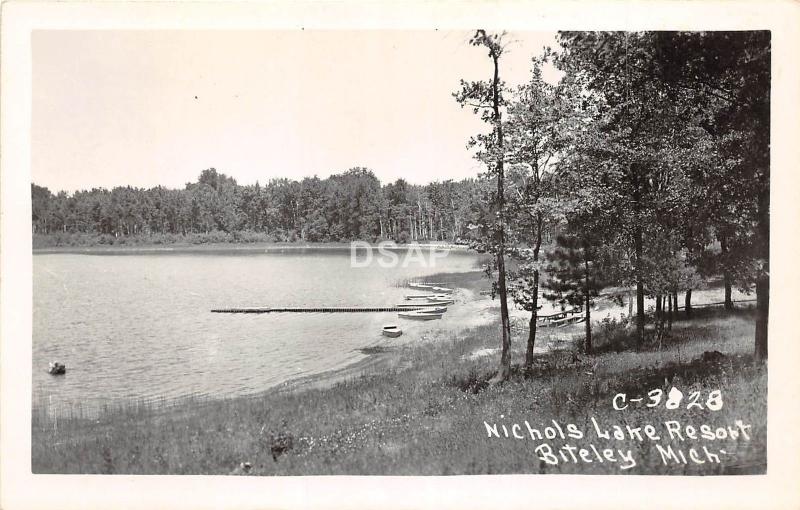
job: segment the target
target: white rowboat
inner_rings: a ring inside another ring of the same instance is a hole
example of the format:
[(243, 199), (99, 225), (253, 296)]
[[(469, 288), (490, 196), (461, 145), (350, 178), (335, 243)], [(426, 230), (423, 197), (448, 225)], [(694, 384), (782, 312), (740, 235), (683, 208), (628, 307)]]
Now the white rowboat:
[(416, 310), (428, 312), (443, 313), (447, 311), (447, 307), (440, 304), (426, 303), (421, 305), (417, 305), (401, 304), (396, 307), (404, 310), (402, 311), (408, 310), (409, 311)]
[(398, 326), (394, 325), (383, 326), (382, 333), (383, 335), (389, 337), (394, 338), (398, 337), (402, 335), (402, 330)]
[(419, 310), (414, 310), (416, 311), (400, 312), (398, 313), (398, 317), (409, 319), (422, 320), (428, 320), (441, 319), (443, 312), (435, 312)]
[(429, 302), (445, 304), (453, 304), (455, 303), (454, 299), (450, 296), (434, 296), (427, 298), (428, 303)]

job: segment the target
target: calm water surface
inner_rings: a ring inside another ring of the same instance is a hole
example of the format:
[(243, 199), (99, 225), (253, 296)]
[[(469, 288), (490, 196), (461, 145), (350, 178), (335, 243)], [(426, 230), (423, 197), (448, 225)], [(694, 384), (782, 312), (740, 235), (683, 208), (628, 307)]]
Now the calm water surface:
[[(428, 323), (404, 321), (394, 313), (215, 314), (208, 311), (214, 307), (259, 306), (379, 306), (399, 303), (410, 289), (398, 286), (401, 281), (433, 273), (475, 270), (477, 261), (474, 254), (458, 251), (437, 260), (434, 268), (415, 259), (406, 267), (385, 268), (375, 263), (363, 268), (351, 268), (349, 250), (313, 249), (263, 253), (169, 253), (124, 255), (40, 254), (33, 255), (33, 402), (46, 404), (52, 409), (95, 409), (103, 405), (134, 400), (169, 399), (195, 394), (212, 397), (235, 396), (261, 391), (284, 381), (340, 367), (363, 358), (360, 349), (391, 341), (381, 336), (381, 325), (398, 322), (409, 334), (431, 327)], [(66, 376), (54, 377), (46, 373), (47, 363), (57, 359), (69, 367)], [(441, 327), (447, 320), (447, 313), (442, 321), (431, 321)]]

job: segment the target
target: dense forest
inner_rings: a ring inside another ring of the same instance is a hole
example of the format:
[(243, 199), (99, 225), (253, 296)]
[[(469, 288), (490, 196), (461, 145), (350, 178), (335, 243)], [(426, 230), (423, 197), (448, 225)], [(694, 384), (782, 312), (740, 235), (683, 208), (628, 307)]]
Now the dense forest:
[[(769, 32), (559, 32), (558, 46), (533, 59), (529, 82), (514, 90), (503, 82), (503, 56), (510, 38), (505, 34), (478, 30), (469, 43), (484, 52), (493, 71), (482, 81), (464, 81), (453, 95), (458, 103), (480, 117), (488, 129), (469, 140), (492, 183), (478, 204), (472, 245), (493, 254), (494, 289), (501, 299), (501, 368), (495, 380), (506, 380), (511, 373), (508, 299), (531, 311), (525, 368), (532, 367), (539, 295), (583, 309), (585, 329), (584, 352), (593, 352), (590, 314), (594, 300), (604, 288), (614, 286), (635, 291), (635, 323), (639, 347), (646, 341), (645, 297), (655, 298), (656, 335), (678, 307), (678, 292), (684, 293), (683, 309), (691, 315), (691, 291), (709, 278), (721, 276), (725, 284), (725, 305), (730, 308), (732, 286), (756, 292), (755, 357), (766, 358), (769, 297), (770, 72), (771, 48)], [(564, 73), (556, 85), (543, 79), (543, 69), (550, 64)], [(555, 234), (555, 246), (542, 245), (547, 234)]]
[(202, 171), (196, 183), (187, 183), (184, 189), (115, 187), (111, 190), (101, 188), (69, 194), (62, 192), (56, 193), (32, 183), (32, 215), (34, 235), (40, 246), (79, 243), (104, 244), (123, 244), (138, 240), (149, 242), (205, 242), (300, 241), (317, 242), (363, 240), (369, 241), (392, 240), (401, 243), (426, 240), (457, 242), (467, 238), (469, 210), (481, 184), (477, 179), (435, 182), (423, 186), (410, 184), (401, 179), (383, 186), (370, 169), (354, 168), (327, 178), (309, 177), (301, 180), (273, 179), (263, 185), (239, 185), (234, 178), (211, 168)]

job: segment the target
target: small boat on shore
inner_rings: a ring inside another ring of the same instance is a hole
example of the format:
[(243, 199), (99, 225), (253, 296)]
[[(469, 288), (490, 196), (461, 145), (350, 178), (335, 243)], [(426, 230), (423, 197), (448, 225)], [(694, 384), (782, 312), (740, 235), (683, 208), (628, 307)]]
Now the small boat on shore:
[(418, 320), (428, 320), (441, 319), (443, 312), (437, 312), (425, 310), (412, 310), (414, 311), (400, 312), (398, 313), (398, 317), (402, 318)]
[(402, 330), (398, 326), (394, 325), (388, 325), (383, 327), (382, 332), (383, 335), (392, 338), (396, 338), (402, 335)]
[(401, 304), (397, 305), (397, 308), (406, 309), (410, 311), (415, 310), (420, 310), (428, 312), (442, 312), (442, 313), (447, 311), (447, 307), (441, 304), (437, 303), (424, 303), (422, 304)]
[(437, 296), (432, 296), (426, 299), (429, 302), (444, 304), (453, 304), (455, 303), (454, 299), (450, 296), (446, 295), (439, 295)]
[(432, 285), (417, 283), (411, 282), (413, 283), (408, 283), (408, 286), (412, 288), (427, 289), (433, 288), (433, 285)]
[(405, 295), (405, 299), (410, 300), (426, 299), (430, 297), (434, 297), (436, 295), (434, 294), (417, 294), (415, 295)]
[(455, 291), (454, 290), (450, 288), (440, 287), (432, 287), (432, 290), (438, 293), (443, 294), (451, 294)]

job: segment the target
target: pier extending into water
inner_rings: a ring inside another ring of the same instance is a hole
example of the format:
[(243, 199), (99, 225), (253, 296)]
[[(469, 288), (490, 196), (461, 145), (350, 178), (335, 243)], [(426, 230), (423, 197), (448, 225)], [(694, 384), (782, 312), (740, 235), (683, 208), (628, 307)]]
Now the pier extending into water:
[(417, 310), (421, 310), (433, 307), (429, 305), (427, 306), (407, 306), (399, 307), (395, 306), (379, 307), (289, 307), (273, 308), (259, 307), (237, 308), (220, 308), (211, 310), (212, 313), (281, 313), (285, 312), (300, 313), (342, 313), (365, 312), (397, 312)]

